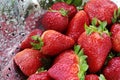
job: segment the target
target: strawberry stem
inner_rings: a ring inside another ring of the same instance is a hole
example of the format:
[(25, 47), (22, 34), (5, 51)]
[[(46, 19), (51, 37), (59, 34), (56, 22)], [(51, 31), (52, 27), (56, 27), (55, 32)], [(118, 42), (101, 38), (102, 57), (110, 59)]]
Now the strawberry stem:
[(58, 11), (60, 12), (62, 16), (67, 16), (68, 15), (68, 11), (62, 8)]
[[(106, 35), (110, 35), (110, 34), (106, 27), (107, 26), (107, 22), (105, 21), (101, 22), (101, 21), (95, 18), (93, 18), (92, 23), (90, 26), (87, 26), (85, 23), (85, 30), (88, 35), (93, 34), (91, 33), (96, 32), (100, 34), (101, 35), (104, 33), (108, 34)], [(98, 21), (99, 25), (98, 27), (96, 26)]]
[(86, 71), (88, 70), (88, 65), (86, 60), (87, 56), (83, 54), (85, 53), (84, 52), (82, 48), (81, 50), (79, 45), (75, 45), (74, 48), (75, 53), (78, 55), (80, 63), (79, 61), (80, 72), (79, 70), (78, 76), (80, 80), (85, 80)]
[(68, 11), (63, 8), (62, 8), (59, 10), (54, 10), (50, 8), (49, 7), (49, 11), (52, 12), (57, 12), (61, 14), (63, 16), (68, 16)]
[(36, 42), (31, 42), (30, 44), (32, 45), (33, 49), (35, 49), (40, 50), (41, 48), (44, 44), (41, 38), (42, 37), (40, 37), (37, 35), (33, 36), (32, 35), (32, 39)]
[(100, 74), (99, 80), (106, 80), (103, 74)]
[(112, 23), (115, 23), (120, 22), (120, 8), (117, 9), (119, 10), (115, 10), (114, 13), (112, 20)]

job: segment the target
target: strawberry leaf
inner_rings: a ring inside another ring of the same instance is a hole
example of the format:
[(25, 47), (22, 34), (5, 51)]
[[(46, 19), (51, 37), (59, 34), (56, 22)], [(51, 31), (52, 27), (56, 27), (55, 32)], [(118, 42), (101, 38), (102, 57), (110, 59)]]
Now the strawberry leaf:
[(76, 5), (74, 6), (78, 6), (82, 5), (82, 0), (74, 0), (72, 4)]
[(90, 23), (94, 26), (98, 25), (97, 24), (97, 18), (93, 18), (92, 23)]
[(52, 12), (58, 12), (63, 16), (68, 16), (68, 11), (63, 8), (62, 8), (59, 10), (54, 10), (50, 8), (49, 7), (49, 11)]
[(43, 45), (44, 44), (41, 38), (42, 37), (40, 37), (37, 35), (33, 36), (32, 35), (32, 39), (36, 42), (31, 42), (31, 44), (33, 47), (33, 49), (37, 49), (37, 50), (41, 49), (41, 48)]
[(100, 74), (99, 80), (106, 80), (103, 74)]
[(40, 67), (36, 72), (37, 73), (45, 71), (44, 67)]
[(85, 30), (88, 35), (92, 34), (93, 32), (97, 32), (97, 27), (90, 25), (91, 26), (87, 26), (85, 23)]
[(80, 49), (80, 46), (79, 45), (75, 45), (74, 48), (75, 53), (78, 53)]
[(75, 53), (78, 55), (80, 63), (79, 61), (79, 64), (80, 70), (78, 74), (79, 79), (81, 80), (85, 80), (85, 76), (86, 72), (88, 69), (88, 65), (86, 60), (87, 56), (83, 54), (85, 53), (84, 52), (82, 48), (81, 50), (79, 45), (75, 45), (74, 48)]
[(112, 23), (115, 23), (120, 21), (120, 8), (117, 9), (119, 10), (115, 10), (112, 18)]
[(110, 52), (106, 59), (105, 63), (104, 64), (104, 65), (108, 65), (107, 64), (113, 57), (115, 57), (115, 54), (112, 52)]
[(58, 11), (60, 12), (62, 16), (67, 16), (68, 15), (68, 11), (62, 8)]
[[(91, 34), (94, 32), (96, 32), (100, 34), (101, 35), (104, 33), (108, 34), (106, 35), (110, 35), (110, 34), (107, 28), (106, 29), (107, 23), (106, 21), (101, 22), (101, 21), (95, 18), (93, 18), (92, 23), (92, 25), (88, 26), (85, 24), (85, 28), (86, 34), (90, 35)], [(96, 25), (98, 21), (99, 25), (98, 28)]]
[(72, 0), (66, 0), (67, 5), (68, 4), (70, 4), (74, 1)]

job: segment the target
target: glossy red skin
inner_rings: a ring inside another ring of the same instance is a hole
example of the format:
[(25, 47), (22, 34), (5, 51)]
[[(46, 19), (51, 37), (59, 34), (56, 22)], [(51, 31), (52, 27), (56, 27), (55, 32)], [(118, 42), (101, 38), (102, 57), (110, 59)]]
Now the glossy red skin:
[(78, 75), (79, 69), (78, 65), (79, 67), (78, 62), (79, 64), (78, 57), (74, 52), (75, 51), (70, 50), (66, 50), (68, 51), (63, 52), (59, 55), (57, 56), (55, 60), (57, 59), (58, 60), (54, 62), (56, 63), (48, 70), (49, 75), (54, 79), (57, 80), (79, 80)]
[(99, 71), (103, 65), (108, 54), (111, 49), (112, 46), (110, 36), (106, 35), (107, 34), (100, 35), (99, 33), (95, 32), (89, 35), (85, 34), (87, 33), (85, 32), (83, 33), (82, 33), (78, 40), (78, 44), (84, 49), (85, 56), (86, 55), (88, 56), (87, 61), (89, 66), (89, 70), (91, 73), (95, 73)]
[(85, 22), (88, 26), (89, 24), (89, 18), (85, 11), (83, 10), (82, 10), (78, 12), (73, 18), (69, 24), (68, 29), (66, 34), (71, 37), (75, 40), (76, 43), (77, 41), (79, 36), (86, 30), (84, 28)]
[(75, 6), (74, 5), (70, 5), (64, 2), (58, 2), (54, 4), (51, 6), (51, 9), (56, 10), (60, 10), (62, 8), (68, 11), (68, 16), (70, 20), (72, 19), (77, 12), (77, 10)]
[(30, 48), (32, 48), (31, 42), (35, 42), (32, 38), (32, 36), (39, 35), (37, 36), (41, 36), (42, 32), (42, 30), (38, 29), (35, 29), (29, 33), (29, 35), (24, 39), (26, 40), (23, 40), (20, 46), (21, 49)]
[(14, 60), (15, 62), (19, 67), (23, 73), (27, 76), (29, 76), (35, 73), (38, 69), (39, 68), (42, 66), (42, 62), (39, 60), (43, 58), (43, 57), (39, 51), (38, 50), (28, 49), (24, 49), (23, 51), (19, 52), (14, 56)]
[(64, 32), (67, 28), (68, 24), (68, 17), (67, 16), (63, 16), (58, 12), (53, 12), (47, 11), (43, 16), (42, 20), (42, 24), (45, 29), (48, 30), (50, 29), (55, 30), (60, 32)]
[(61, 52), (68, 49), (72, 48), (75, 42), (74, 41), (72, 38), (58, 32), (54, 30), (46, 30), (42, 35), (41, 37), (43, 41), (44, 45), (41, 49), (41, 52), (46, 55), (54, 56), (59, 54)]
[(103, 73), (106, 79), (109, 80), (120, 80), (120, 57), (116, 57), (112, 59), (108, 62), (108, 63), (107, 67), (104, 69)]
[(119, 52), (120, 52), (120, 24), (114, 24), (113, 26), (112, 24), (111, 30), (112, 36), (111, 37), (112, 43), (112, 47), (114, 51)]
[(84, 9), (87, 13), (89, 15), (91, 22), (94, 17), (95, 17), (100, 20), (103, 21), (107, 21), (108, 24), (111, 24), (112, 23), (112, 19), (114, 11), (115, 10), (119, 9), (118, 8), (117, 5), (110, 0), (92, 0), (88, 1), (84, 7)]
[(85, 80), (99, 80), (99, 77), (95, 74), (90, 74), (85, 76)]
[(29, 77), (27, 80), (54, 80), (49, 76), (47, 71), (43, 71), (45, 72), (36, 73), (30, 76)]

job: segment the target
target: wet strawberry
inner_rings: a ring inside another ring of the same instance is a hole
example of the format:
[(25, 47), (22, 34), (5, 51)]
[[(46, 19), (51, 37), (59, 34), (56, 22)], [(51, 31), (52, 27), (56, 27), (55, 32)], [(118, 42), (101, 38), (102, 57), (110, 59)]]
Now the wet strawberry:
[[(58, 80), (82, 80), (80, 79), (84, 80), (85, 76), (84, 78), (85, 73), (88, 68), (86, 61), (85, 62), (86, 57), (87, 56), (83, 55), (83, 51), (81, 49), (80, 53), (78, 48), (76, 49), (78, 50), (74, 52), (73, 50), (67, 50), (63, 52), (55, 58), (54, 64), (53, 65), (48, 71), (49, 74), (53, 79)], [(78, 47), (80, 46), (76, 46)], [(75, 52), (78, 52), (78, 53)], [(85, 66), (82, 66), (83, 65)]]
[(22, 72), (27, 76), (29, 76), (35, 73), (38, 69), (38, 68), (42, 67), (42, 61), (41, 60), (43, 57), (39, 51), (38, 50), (28, 49), (24, 49), (23, 51), (19, 52), (14, 56), (14, 60), (15, 62), (19, 67)]
[(99, 80), (99, 77), (95, 74), (90, 74), (85, 76), (85, 80)]
[(82, 10), (78, 12), (74, 17), (69, 24), (68, 29), (66, 34), (71, 37), (76, 41), (77, 41), (78, 37), (85, 31), (84, 26), (85, 24), (89, 25), (89, 18), (85, 11), (83, 10)]
[(115, 24), (111, 27), (111, 31), (112, 35), (111, 34), (112, 46), (113, 50), (117, 52), (120, 52), (120, 24)]
[(59, 10), (63, 8), (64, 9), (68, 11), (68, 16), (70, 20), (69, 21), (72, 19), (77, 12), (77, 10), (75, 6), (74, 5), (70, 5), (64, 2), (58, 2), (54, 4), (51, 6), (51, 9), (55, 10)]
[(41, 48), (41, 52), (46, 55), (51, 55), (52, 56), (56, 55), (65, 50), (72, 48), (74, 44), (74, 40), (72, 38), (58, 32), (53, 30), (47, 30), (42, 34), (41, 38), (43, 42), (43, 46)]
[(108, 62), (108, 64), (105, 68), (103, 72), (107, 80), (119, 80), (120, 78), (120, 57), (116, 57), (112, 59)]
[(103, 74), (99, 74), (101, 75), (99, 76), (95, 74), (89, 74), (85, 76), (85, 80), (106, 80), (106, 79)]
[(89, 66), (89, 70), (91, 73), (95, 73), (99, 71), (103, 65), (109, 52), (110, 52), (112, 46), (111, 42), (111, 38), (110, 38), (108, 30), (105, 28), (107, 24), (106, 22), (99, 22), (101, 23), (98, 28), (94, 26), (90, 25), (89, 27), (87, 26), (85, 26), (85, 30), (87, 30), (83, 33), (82, 33), (78, 40), (78, 44), (84, 49), (85, 56), (86, 55), (88, 56), (87, 61)]
[(55, 30), (61, 32), (63, 32), (67, 29), (68, 23), (67, 11), (63, 9), (62, 9), (58, 11), (56, 10), (52, 10), (48, 11), (43, 15), (42, 22), (43, 27), (47, 30), (50, 29)]
[(20, 46), (21, 49), (30, 48), (32, 48), (31, 42), (35, 42), (36, 41), (32, 39), (32, 36), (39, 36), (40, 37), (42, 33), (42, 30), (38, 29), (34, 29), (34, 30), (29, 33), (30, 34), (26, 37), (27, 38), (23, 40)]
[(114, 15), (112, 19), (113, 24), (110, 31), (111, 31), (111, 35), (112, 45), (113, 50), (117, 52), (120, 52), (120, 22), (119, 24), (120, 20), (120, 8), (117, 8), (119, 9), (114, 11)]
[(54, 80), (49, 76), (47, 71), (42, 72), (36, 73), (30, 76), (29, 77), (27, 80)]
[(89, 16), (91, 21), (93, 21), (91, 20), (95, 17), (102, 21), (107, 21), (108, 24), (111, 24), (112, 20), (112, 17), (114, 13), (115, 12), (113, 11), (118, 9), (117, 5), (110, 0), (91, 0), (89, 1), (88, 1), (84, 7), (84, 9)]

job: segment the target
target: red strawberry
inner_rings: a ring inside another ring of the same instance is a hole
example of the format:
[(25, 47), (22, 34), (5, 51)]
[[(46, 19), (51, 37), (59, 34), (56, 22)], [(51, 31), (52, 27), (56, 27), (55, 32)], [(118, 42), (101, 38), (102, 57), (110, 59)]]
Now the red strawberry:
[(71, 37), (76, 41), (77, 41), (78, 37), (85, 31), (84, 26), (85, 22), (88, 26), (89, 24), (89, 18), (85, 11), (83, 10), (82, 10), (78, 12), (71, 21), (70, 23), (66, 34)]
[(85, 76), (85, 80), (99, 80), (99, 77), (95, 74), (90, 74)]
[(41, 60), (43, 57), (39, 51), (38, 50), (28, 49), (24, 49), (24, 50), (16, 54), (14, 58), (15, 63), (18, 65), (21, 70), (26, 76), (30, 76), (30, 75), (35, 73), (38, 69), (39, 68), (43, 65), (42, 64)]
[(116, 57), (112, 59), (108, 62), (108, 64), (106, 68), (105, 68), (103, 72), (107, 80), (120, 80), (120, 57)]
[[(55, 61), (53, 65), (48, 71), (49, 74), (53, 79), (58, 80), (78, 80), (82, 79), (84, 80), (84, 74), (86, 71), (88, 67), (85, 61), (84, 61), (86, 58), (87, 57), (83, 55), (83, 51), (81, 51), (77, 54), (72, 50), (67, 50), (63, 52), (55, 58)], [(84, 66), (82, 66), (83, 64)], [(84, 69), (82, 68), (84, 67)]]
[(70, 5), (64, 2), (58, 2), (54, 4), (51, 6), (51, 9), (55, 10), (59, 10), (63, 8), (64, 9), (68, 11), (68, 16), (70, 20), (72, 19), (77, 12), (77, 10), (75, 6), (74, 5)]
[(111, 35), (112, 42), (112, 47), (114, 51), (119, 52), (120, 52), (120, 24), (116, 24), (118, 23), (114, 24), (111, 28), (112, 37)]
[(43, 71), (45, 72), (36, 73), (30, 76), (29, 77), (27, 80), (54, 80), (49, 76), (47, 71)]
[(110, 37), (106, 28), (105, 28), (107, 24), (106, 22), (99, 22), (101, 23), (98, 28), (94, 26), (92, 26), (92, 25), (88, 27), (89, 26), (85, 26), (86, 31), (80, 35), (79, 40), (78, 38), (78, 43), (84, 50), (85, 55), (86, 55), (88, 56), (87, 61), (89, 66), (89, 70), (91, 73), (95, 73), (99, 71), (103, 65), (108, 54), (110, 50), (112, 45), (111, 46), (111, 41)]
[(32, 48), (31, 42), (36, 42), (32, 39), (33, 38), (31, 37), (36, 35), (40, 37), (42, 33), (43, 32), (39, 29), (36, 29), (34, 30), (28, 35), (24, 41), (23, 40), (20, 46), (21, 49), (30, 48)]
[(46, 55), (51, 55), (52, 56), (56, 55), (65, 50), (73, 47), (74, 43), (74, 40), (71, 38), (65, 35), (53, 30), (47, 30), (42, 34), (41, 38), (43, 42), (43, 46), (41, 48), (41, 52)]
[(112, 20), (112, 17), (114, 13), (115, 12), (113, 11), (118, 9), (117, 5), (110, 0), (91, 0), (87, 2), (84, 8), (84, 9), (87, 13), (89, 15), (91, 22), (94, 17), (95, 17), (102, 21), (107, 21), (108, 24), (111, 24)]
[(50, 29), (55, 30), (60, 32), (64, 32), (67, 28), (68, 22), (67, 12), (63, 9), (62, 9), (58, 11), (56, 10), (47, 11), (43, 16), (42, 20), (42, 24), (43, 26), (46, 30)]

